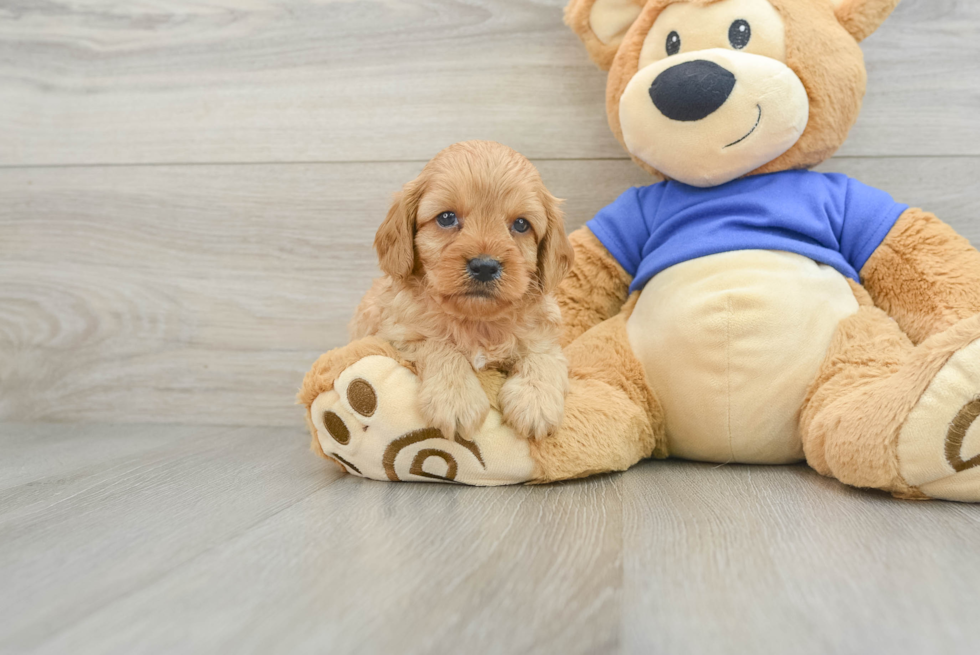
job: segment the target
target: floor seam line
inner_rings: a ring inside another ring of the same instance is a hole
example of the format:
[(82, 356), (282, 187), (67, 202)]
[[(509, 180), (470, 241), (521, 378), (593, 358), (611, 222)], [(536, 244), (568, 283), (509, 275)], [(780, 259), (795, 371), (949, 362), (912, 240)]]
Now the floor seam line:
[(199, 552), (156, 575), (150, 580), (134, 589), (130, 589), (116, 596), (106, 603), (81, 617), (77, 620), (47, 635), (44, 639), (33, 646), (35, 650), (59, 635), (80, 624), (99, 613), (158, 583), (174, 573), (186, 567), (219, 547), (235, 540), (262, 524), (297, 505), (323, 490), (342, 478), (338, 477), (323, 485), (283, 507), (259, 519), (216, 543), (210, 545)]

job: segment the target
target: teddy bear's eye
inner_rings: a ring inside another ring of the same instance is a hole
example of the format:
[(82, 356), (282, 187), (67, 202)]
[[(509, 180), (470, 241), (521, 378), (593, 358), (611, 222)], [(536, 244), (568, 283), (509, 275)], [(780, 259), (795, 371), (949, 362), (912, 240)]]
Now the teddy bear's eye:
[(681, 40), (679, 34), (675, 31), (671, 31), (667, 38), (666, 45), (666, 51), (668, 56), (676, 55), (681, 50)]
[(751, 27), (747, 21), (740, 19), (733, 22), (729, 31), (729, 40), (733, 48), (740, 50), (745, 48), (748, 44), (751, 38)]
[(447, 228), (455, 226), (459, 223), (456, 214), (450, 211), (446, 211), (441, 213), (436, 219), (437, 223), (442, 227)]

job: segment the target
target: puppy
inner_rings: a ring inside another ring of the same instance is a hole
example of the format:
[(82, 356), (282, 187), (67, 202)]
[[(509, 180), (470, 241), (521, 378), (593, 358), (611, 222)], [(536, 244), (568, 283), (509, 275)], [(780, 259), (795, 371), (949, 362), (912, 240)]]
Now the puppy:
[(376, 280), (357, 310), (349, 328), (353, 339), (374, 334), (393, 343), (416, 366), (420, 381), (419, 397), (421, 414), (447, 438), (468, 437), (481, 427), (491, 406), (475, 372), (487, 367), (510, 371), (497, 399), (506, 422), (525, 438), (542, 438), (554, 432), (562, 419), (567, 385), (567, 363), (558, 344), (562, 317), (552, 294), (573, 263), (573, 252), (565, 234), (559, 201), (546, 190), (535, 167), (522, 155), (496, 142), (470, 141), (452, 145), (438, 154), (396, 197), (373, 242), (385, 277)]

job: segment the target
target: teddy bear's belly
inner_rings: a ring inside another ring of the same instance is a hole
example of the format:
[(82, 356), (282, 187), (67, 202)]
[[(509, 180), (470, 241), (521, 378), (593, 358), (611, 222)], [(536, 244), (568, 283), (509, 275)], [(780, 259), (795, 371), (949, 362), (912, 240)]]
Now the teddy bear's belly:
[(665, 412), (669, 451), (672, 456), (711, 462), (786, 463), (804, 458), (797, 424), (801, 405), (826, 353), (837, 324), (859, 308), (846, 279), (834, 269), (799, 255), (774, 251), (749, 250), (718, 254), (678, 264), (658, 274), (645, 286), (627, 326), (630, 341)]

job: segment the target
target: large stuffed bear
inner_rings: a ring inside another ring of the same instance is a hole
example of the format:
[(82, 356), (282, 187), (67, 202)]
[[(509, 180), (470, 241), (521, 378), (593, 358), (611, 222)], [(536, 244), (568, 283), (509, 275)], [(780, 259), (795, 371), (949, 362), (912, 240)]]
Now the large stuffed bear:
[[(450, 480), (474, 485), (556, 481), (627, 468), (646, 457), (771, 464), (805, 461), (819, 472), (849, 485), (886, 490), (899, 497), (980, 501), (980, 326), (980, 253), (932, 214), (897, 203), (887, 194), (840, 175), (811, 172), (843, 143), (860, 110), (867, 75), (858, 43), (882, 24), (899, 0), (571, 0), (565, 18), (599, 66), (608, 70), (607, 111), (611, 129), (638, 165), (668, 181), (629, 190), (572, 236), (576, 265), (558, 292), (571, 377), (564, 421), (555, 436), (531, 442), (518, 438), (493, 411), (474, 440), (448, 440), (422, 422), (416, 407), (417, 380), (410, 365), (387, 343), (367, 338), (326, 354), (312, 367), (300, 391), (316, 451), (357, 475), (384, 480)], [(483, 383), (492, 399), (504, 375), (484, 372)]]

